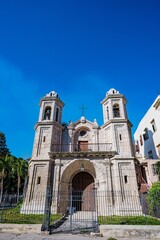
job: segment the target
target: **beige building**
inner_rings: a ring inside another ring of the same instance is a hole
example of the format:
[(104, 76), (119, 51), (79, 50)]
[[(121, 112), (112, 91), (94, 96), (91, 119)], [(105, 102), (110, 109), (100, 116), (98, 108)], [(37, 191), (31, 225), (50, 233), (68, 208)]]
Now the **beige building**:
[(142, 167), (145, 171), (146, 172), (142, 171), (143, 179), (143, 184), (147, 183), (147, 186), (150, 187), (154, 182), (158, 181), (158, 176), (156, 173), (155, 169), (155, 165), (159, 160), (160, 162), (160, 95), (158, 95), (155, 100), (152, 104), (139, 123), (134, 135), (135, 142), (136, 156), (140, 162)]
[[(40, 110), (39, 119), (35, 127), (35, 136), (32, 157), (29, 164), (29, 181), (26, 201), (22, 208), (22, 212), (34, 205), (36, 206), (37, 211), (44, 208), (45, 202), (45, 198), (47, 191), (53, 195), (51, 208), (53, 213), (59, 212), (64, 213), (68, 210), (68, 196), (77, 192), (79, 197), (77, 202), (75, 201), (73, 205), (75, 211), (89, 211), (92, 209), (90, 196), (91, 192), (96, 189), (97, 196), (103, 195), (108, 200), (105, 206), (100, 204), (100, 199), (96, 203), (98, 209), (98, 213), (107, 215), (116, 213), (117, 214), (125, 210), (130, 212), (134, 207), (133, 200), (128, 201), (125, 194), (129, 190), (130, 196), (134, 196), (134, 202), (138, 207), (138, 211), (141, 212), (135, 169), (135, 160), (131, 134), (131, 124), (127, 117), (126, 104), (126, 98), (114, 89), (110, 89), (101, 103), (103, 111), (103, 125), (99, 126), (95, 118), (93, 122), (88, 120), (83, 116), (75, 122), (71, 122), (68, 124), (62, 124), (62, 115), (64, 104), (56, 92), (52, 91), (40, 100)], [(44, 196), (44, 203), (37, 202), (37, 196)], [(88, 200), (84, 202), (85, 196), (88, 196)], [(114, 197), (118, 192), (119, 198)], [(95, 207), (95, 199), (93, 204)]]

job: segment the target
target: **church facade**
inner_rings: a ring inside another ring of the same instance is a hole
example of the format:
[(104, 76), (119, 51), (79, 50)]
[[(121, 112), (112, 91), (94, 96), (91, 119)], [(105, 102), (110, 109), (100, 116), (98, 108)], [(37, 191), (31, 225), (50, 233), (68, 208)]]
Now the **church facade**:
[[(41, 195), (46, 196), (48, 190), (53, 195), (51, 209), (53, 213), (65, 213), (68, 208), (68, 197), (71, 192), (78, 191), (82, 200), (73, 204), (76, 211), (91, 211), (90, 198), (86, 204), (83, 200), (87, 194), (96, 189), (97, 198), (103, 193), (108, 200), (105, 207), (96, 202), (98, 208), (98, 212), (102, 215), (106, 207), (106, 216), (115, 210), (117, 214), (125, 209), (127, 204), (128, 212), (134, 208), (134, 204), (129, 205), (125, 195), (128, 190), (135, 198), (136, 203), (140, 212), (139, 194), (137, 186), (137, 182), (135, 168), (135, 159), (131, 134), (131, 129), (132, 125), (128, 119), (126, 107), (126, 97), (114, 89), (110, 89), (101, 103), (103, 112), (103, 125), (99, 126), (96, 119), (92, 122), (88, 120), (83, 116), (77, 121), (66, 124), (62, 124), (62, 115), (64, 104), (56, 92), (52, 91), (40, 100), (40, 109), (39, 118), (35, 128), (35, 136), (32, 157), (29, 164), (29, 180), (26, 201), (22, 209), (22, 212), (36, 204), (37, 209), (44, 208), (45, 202), (44, 197), (44, 204), (39, 205), (36, 196)], [(116, 193), (120, 194), (120, 199), (115, 198)]]

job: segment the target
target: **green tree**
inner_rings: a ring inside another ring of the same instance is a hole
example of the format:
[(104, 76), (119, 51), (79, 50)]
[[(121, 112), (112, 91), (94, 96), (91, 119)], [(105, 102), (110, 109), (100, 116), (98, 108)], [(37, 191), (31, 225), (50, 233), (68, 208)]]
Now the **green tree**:
[(149, 190), (148, 194), (147, 199), (149, 206), (150, 213), (155, 215), (156, 209), (157, 208), (159, 208), (160, 210), (160, 181), (157, 181), (157, 182), (153, 184), (151, 188)]
[(10, 153), (10, 152), (8, 148), (7, 147), (5, 134), (2, 132), (0, 132), (0, 159), (4, 159), (8, 153), (9, 155)]
[(2, 132), (0, 132), (0, 204), (2, 200), (2, 199), (4, 184), (4, 179), (7, 175), (8, 163), (8, 156), (10, 153), (9, 149), (7, 147), (5, 134)]
[(16, 157), (15, 157), (11, 155), (10, 154), (7, 158), (6, 165), (5, 174), (6, 172), (6, 177), (4, 179), (4, 192), (10, 193), (15, 192), (16, 186), (15, 188), (16, 184), (16, 178), (17, 180), (16, 173)]
[(0, 161), (0, 204), (2, 200), (3, 190), (4, 183), (5, 173), (5, 163), (4, 159), (1, 158)]
[(156, 173), (158, 175), (158, 179), (160, 182), (160, 161), (158, 161), (155, 165), (155, 169)]
[(15, 156), (11, 155), (9, 150), (7, 147), (5, 135), (4, 133), (0, 132), (0, 202), (1, 204), (3, 193), (5, 192), (10, 193), (17, 192), (18, 198), (19, 198), (20, 193), (23, 193), (24, 189), (24, 185), (26, 186), (28, 171), (28, 161), (25, 160), (21, 158), (16, 158)]
[(4, 187), (4, 179), (8, 176), (9, 179), (11, 174), (12, 174), (13, 168), (12, 162), (13, 162), (12, 156), (8, 156), (8, 154), (4, 157), (6, 158), (1, 158), (0, 161), (0, 204), (2, 200), (2, 198)]
[(23, 158), (17, 158), (16, 161), (16, 165), (17, 181), (17, 198), (19, 199), (20, 190), (21, 186), (21, 182), (23, 178), (25, 181), (25, 179), (28, 173), (28, 163), (27, 161), (22, 159)]

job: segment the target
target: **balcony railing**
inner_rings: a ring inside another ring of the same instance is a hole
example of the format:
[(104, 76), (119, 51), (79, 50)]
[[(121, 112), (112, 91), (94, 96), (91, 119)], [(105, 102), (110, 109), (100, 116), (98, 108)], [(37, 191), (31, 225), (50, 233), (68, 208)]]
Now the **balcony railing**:
[(82, 152), (108, 152), (112, 151), (112, 144), (110, 143), (92, 143), (82, 142), (79, 144), (52, 144), (51, 152)]

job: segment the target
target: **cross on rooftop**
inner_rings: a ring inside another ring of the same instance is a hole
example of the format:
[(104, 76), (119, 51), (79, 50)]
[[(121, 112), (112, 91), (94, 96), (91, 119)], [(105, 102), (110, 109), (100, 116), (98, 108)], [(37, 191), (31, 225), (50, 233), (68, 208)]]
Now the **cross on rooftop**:
[(88, 108), (86, 107), (82, 104), (80, 108), (79, 108), (82, 112), (82, 116), (84, 116), (84, 110)]

